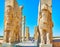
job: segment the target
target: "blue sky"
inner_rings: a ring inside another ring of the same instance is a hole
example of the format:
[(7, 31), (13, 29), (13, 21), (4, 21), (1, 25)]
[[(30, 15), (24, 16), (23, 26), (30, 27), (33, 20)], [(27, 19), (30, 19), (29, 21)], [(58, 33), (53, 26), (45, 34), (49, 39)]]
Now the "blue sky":
[[(25, 6), (23, 8), (23, 15), (26, 16), (26, 26), (30, 27), (29, 28), (30, 35), (33, 36), (34, 34), (34, 28), (37, 24), (37, 20), (38, 12), (38, 8), (39, 0), (17, 0), (17, 1), (20, 7), (20, 5), (21, 5)], [(52, 19), (54, 24), (53, 31), (53, 36), (60, 36), (60, 0), (52, 0)], [(4, 29), (4, 0), (0, 0), (0, 35), (3, 35)]]

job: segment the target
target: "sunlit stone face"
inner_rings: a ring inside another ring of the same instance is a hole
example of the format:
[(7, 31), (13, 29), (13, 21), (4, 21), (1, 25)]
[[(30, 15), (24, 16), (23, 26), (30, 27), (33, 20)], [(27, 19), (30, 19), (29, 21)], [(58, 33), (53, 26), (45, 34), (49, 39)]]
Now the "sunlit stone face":
[(42, 12), (42, 18), (43, 22), (47, 22), (47, 16), (45, 12)]
[(7, 8), (7, 12), (10, 12), (10, 9), (12, 8), (8, 7)]
[(5, 11), (8, 16), (11, 11), (11, 6), (7, 6), (6, 9), (6, 11)]
[(44, 4), (41, 6), (41, 9), (48, 9), (48, 5)]
[(45, 29), (47, 30), (48, 26), (47, 27), (48, 23), (48, 11), (46, 10), (42, 10), (40, 17), (41, 15), (41, 17), (39, 21), (40, 27), (40, 28)]

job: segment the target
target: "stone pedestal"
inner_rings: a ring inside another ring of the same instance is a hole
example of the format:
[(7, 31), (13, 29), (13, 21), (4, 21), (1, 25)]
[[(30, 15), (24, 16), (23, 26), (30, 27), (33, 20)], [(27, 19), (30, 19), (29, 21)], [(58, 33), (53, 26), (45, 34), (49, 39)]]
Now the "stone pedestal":
[(40, 44), (39, 47), (52, 47), (52, 44)]

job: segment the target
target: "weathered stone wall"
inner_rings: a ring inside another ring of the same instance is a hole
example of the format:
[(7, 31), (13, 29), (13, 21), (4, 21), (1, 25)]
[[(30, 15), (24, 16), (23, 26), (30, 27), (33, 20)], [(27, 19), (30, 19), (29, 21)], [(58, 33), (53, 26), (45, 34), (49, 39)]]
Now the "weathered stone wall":
[(60, 47), (60, 42), (53, 42), (53, 47)]

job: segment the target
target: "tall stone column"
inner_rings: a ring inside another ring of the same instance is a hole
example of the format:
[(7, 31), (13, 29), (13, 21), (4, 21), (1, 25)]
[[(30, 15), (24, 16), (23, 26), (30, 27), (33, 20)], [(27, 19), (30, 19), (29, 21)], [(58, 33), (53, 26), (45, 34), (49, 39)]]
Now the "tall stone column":
[(34, 40), (38, 40), (39, 35), (38, 31), (39, 33), (38, 27), (37, 25), (34, 29)]
[(22, 41), (25, 41), (25, 21), (26, 17), (24, 16), (22, 16)]
[[(6, 39), (7, 39), (6, 43), (8, 41), (9, 44), (9, 35), (11, 31), (12, 25), (12, 16), (11, 15), (13, 11), (12, 12), (12, 7), (7, 5), (6, 9), (5, 10), (5, 26), (4, 31), (5, 29), (5, 35), (7, 35), (3, 37)], [(7, 38), (5, 38), (5, 37), (6, 37)]]
[(22, 41), (22, 25), (23, 27), (22, 22), (22, 17), (23, 13), (22, 12), (23, 6), (20, 6), (20, 41)]
[[(47, 46), (52, 47), (51, 43), (52, 39), (52, 33), (51, 35), (52, 31), (52, 26), (53, 26), (51, 17), (52, 15), (52, 0), (47, 1), (49, 0), (40, 0), (38, 12), (38, 21), (39, 29), (41, 40), (41, 47), (49, 47)], [(44, 36), (44, 34), (45, 34), (45, 35)], [(51, 38), (50, 39), (50, 37), (51, 37)]]
[(30, 36), (29, 31), (29, 27), (26, 27), (25, 29), (26, 33), (25, 31), (25, 37), (26, 39), (24, 40), (28, 41)]
[[(4, 42), (8, 43), (13, 43), (18, 42), (22, 39), (19, 39), (22, 37), (20, 37), (22, 33), (21, 34), (22, 30), (22, 7), (19, 7), (16, 1), (17, 0), (5, 0), (5, 11), (4, 24)], [(8, 41), (9, 42), (7, 42), (7, 41)]]

